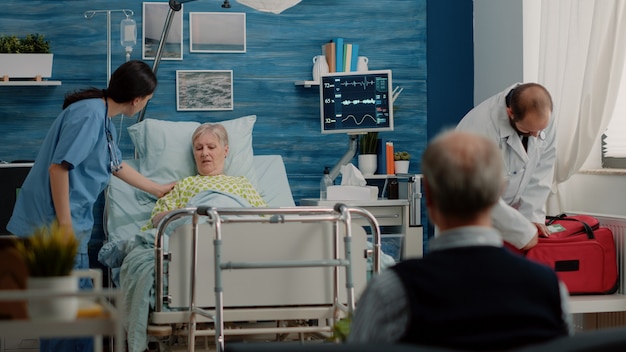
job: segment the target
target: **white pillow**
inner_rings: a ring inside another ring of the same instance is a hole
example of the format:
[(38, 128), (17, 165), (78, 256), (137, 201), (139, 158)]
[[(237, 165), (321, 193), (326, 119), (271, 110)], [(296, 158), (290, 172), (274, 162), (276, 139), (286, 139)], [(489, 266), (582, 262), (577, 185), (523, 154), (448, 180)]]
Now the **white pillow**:
[[(136, 149), (139, 160), (139, 172), (156, 182), (163, 183), (180, 180), (185, 177), (197, 174), (194, 158), (191, 138), (195, 129), (201, 124), (197, 122), (180, 122), (146, 119), (127, 128)], [(257, 188), (257, 177), (253, 167), (252, 131), (256, 120), (255, 114), (234, 119), (218, 122), (224, 126), (228, 132), (229, 146), (229, 152), (225, 163), (224, 174), (234, 176), (245, 176)]]

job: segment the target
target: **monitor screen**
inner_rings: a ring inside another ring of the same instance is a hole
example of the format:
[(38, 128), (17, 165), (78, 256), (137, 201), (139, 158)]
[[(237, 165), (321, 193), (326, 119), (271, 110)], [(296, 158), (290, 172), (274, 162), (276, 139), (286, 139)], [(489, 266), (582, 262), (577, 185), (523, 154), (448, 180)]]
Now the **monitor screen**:
[(394, 127), (393, 122), (392, 95), (392, 75), (391, 70), (379, 70), (377, 71), (355, 72), (339, 72), (322, 74), (320, 84), (320, 98), (321, 130), (322, 134), (339, 133), (357, 134), (368, 132), (392, 131)]

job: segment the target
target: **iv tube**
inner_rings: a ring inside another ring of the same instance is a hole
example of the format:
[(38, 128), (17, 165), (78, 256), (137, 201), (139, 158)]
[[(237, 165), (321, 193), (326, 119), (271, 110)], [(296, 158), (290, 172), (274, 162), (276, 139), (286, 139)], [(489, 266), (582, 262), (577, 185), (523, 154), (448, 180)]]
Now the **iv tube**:
[(128, 16), (120, 22), (120, 41), (123, 48), (124, 46), (126, 53), (126, 61), (130, 61), (130, 55), (133, 49), (133, 46), (136, 45), (137, 40), (136, 38), (137, 34), (136, 23), (133, 19)]

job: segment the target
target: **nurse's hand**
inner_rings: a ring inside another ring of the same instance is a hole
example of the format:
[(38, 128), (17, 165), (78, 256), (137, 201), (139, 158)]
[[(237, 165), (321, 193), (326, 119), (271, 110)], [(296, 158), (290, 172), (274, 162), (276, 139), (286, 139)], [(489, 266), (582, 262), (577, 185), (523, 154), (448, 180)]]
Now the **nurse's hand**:
[(167, 184), (162, 184), (158, 186), (158, 190), (156, 191), (159, 193), (153, 194), (157, 197), (160, 198), (164, 196), (170, 192), (174, 187), (176, 184), (176, 182), (172, 182)]
[(536, 226), (539, 236), (542, 237), (548, 237), (550, 236), (550, 232), (547, 227), (544, 223), (532, 223)]

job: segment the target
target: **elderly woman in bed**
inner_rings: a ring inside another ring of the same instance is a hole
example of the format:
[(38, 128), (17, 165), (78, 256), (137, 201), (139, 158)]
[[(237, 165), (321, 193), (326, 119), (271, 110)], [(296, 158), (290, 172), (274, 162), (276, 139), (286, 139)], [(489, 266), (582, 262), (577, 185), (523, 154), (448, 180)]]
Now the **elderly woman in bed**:
[(205, 123), (199, 126), (192, 135), (193, 153), (198, 175), (187, 177), (179, 181), (173, 189), (165, 196), (159, 199), (153, 209), (150, 221), (142, 230), (157, 226), (166, 214), (170, 211), (188, 206), (189, 201), (200, 192), (207, 190), (213, 190), (230, 194), (243, 198), (254, 207), (264, 207), (268, 205), (245, 176), (228, 176), (224, 174), (225, 161), (228, 154), (228, 135), (226, 129), (220, 124)]

